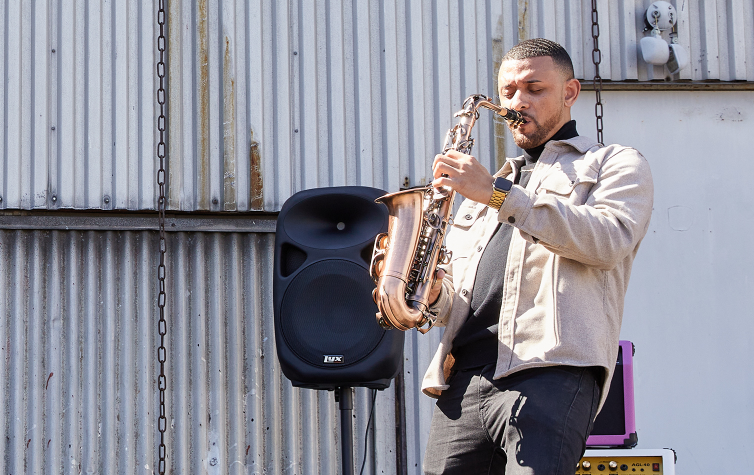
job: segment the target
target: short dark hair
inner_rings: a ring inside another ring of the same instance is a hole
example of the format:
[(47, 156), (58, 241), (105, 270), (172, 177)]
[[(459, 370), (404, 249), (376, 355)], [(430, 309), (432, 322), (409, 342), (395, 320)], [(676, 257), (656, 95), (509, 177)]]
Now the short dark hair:
[(509, 50), (502, 59), (500, 63), (510, 60), (521, 60), (536, 57), (548, 56), (552, 58), (555, 65), (566, 75), (566, 79), (571, 79), (575, 77), (572, 61), (569, 55), (563, 46), (553, 41), (542, 38), (535, 38), (522, 41)]

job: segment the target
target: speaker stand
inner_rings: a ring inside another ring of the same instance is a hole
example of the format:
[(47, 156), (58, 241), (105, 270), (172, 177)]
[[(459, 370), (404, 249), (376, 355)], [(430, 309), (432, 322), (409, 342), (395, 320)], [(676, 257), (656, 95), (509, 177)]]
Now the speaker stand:
[(342, 470), (343, 475), (353, 475), (353, 434), (352, 421), (353, 399), (353, 391), (351, 387), (339, 387), (335, 394), (336, 400), (339, 404), (341, 419)]

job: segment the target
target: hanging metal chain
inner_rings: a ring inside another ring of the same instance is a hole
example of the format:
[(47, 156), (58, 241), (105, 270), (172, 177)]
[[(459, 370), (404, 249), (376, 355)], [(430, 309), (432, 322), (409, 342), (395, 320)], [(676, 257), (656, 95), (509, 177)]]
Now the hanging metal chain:
[(165, 439), (167, 426), (166, 407), (165, 403), (167, 384), (167, 380), (165, 372), (166, 354), (165, 342), (167, 331), (167, 323), (165, 317), (166, 291), (166, 267), (165, 263), (166, 251), (165, 221), (166, 199), (166, 181), (167, 129), (165, 77), (166, 73), (165, 57), (166, 49), (166, 38), (165, 33), (166, 21), (165, 0), (158, 0), (158, 18), (159, 33), (157, 43), (159, 55), (157, 65), (157, 74), (159, 81), (157, 92), (157, 99), (160, 109), (158, 120), (159, 141), (157, 148), (157, 154), (159, 158), (159, 166), (157, 181), (159, 188), (158, 209), (160, 256), (157, 275), (159, 283), (158, 305), (159, 311), (159, 321), (158, 325), (159, 339), (158, 357), (159, 367), (158, 387), (159, 391), (159, 409), (158, 428), (160, 435), (158, 454), (159, 458), (158, 465), (159, 474), (164, 475), (166, 470), (166, 450)]
[(597, 132), (597, 140), (600, 145), (604, 145), (603, 136), (603, 107), (601, 95), (602, 89), (602, 79), (599, 72), (599, 66), (601, 62), (601, 53), (598, 42), (599, 36), (599, 27), (597, 5), (597, 0), (592, 0), (592, 29), (593, 45), (592, 57), (595, 68), (595, 75), (593, 85), (596, 95), (595, 111)]

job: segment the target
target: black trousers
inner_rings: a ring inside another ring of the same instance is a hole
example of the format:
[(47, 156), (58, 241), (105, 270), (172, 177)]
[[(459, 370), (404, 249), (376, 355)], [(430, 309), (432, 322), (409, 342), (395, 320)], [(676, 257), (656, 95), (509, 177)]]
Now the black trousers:
[(577, 463), (584, 453), (586, 440), (591, 430), (600, 398), (599, 369), (562, 366), (528, 369), (497, 380), (492, 380), (495, 365), (460, 371), (452, 376), (449, 389), (444, 391), (436, 404), (424, 461), (425, 474), (444, 474), (573, 475)]

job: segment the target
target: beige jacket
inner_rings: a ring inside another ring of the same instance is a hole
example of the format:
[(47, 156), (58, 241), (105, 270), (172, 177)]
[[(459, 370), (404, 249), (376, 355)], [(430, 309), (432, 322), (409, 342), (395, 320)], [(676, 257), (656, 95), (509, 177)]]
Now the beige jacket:
[[(438, 313), (438, 324), (446, 327), (439, 346), (424, 377), (422, 391), (436, 398), (447, 386), (443, 371), (454, 338), (468, 316), (475, 275), (481, 256), (499, 221), (515, 226), (506, 262), (503, 294), (498, 333), (498, 356), (494, 379), (528, 368), (556, 365), (600, 366), (605, 369), (601, 406), (605, 399), (615, 365), (625, 296), (634, 257), (648, 228), (653, 204), (653, 183), (649, 166), (645, 158), (634, 149), (615, 145), (600, 147), (593, 140), (580, 136), (568, 140), (548, 142), (525, 189), (515, 184), (498, 213), (485, 205), (469, 200), (463, 201), (445, 243), (454, 254), (447, 267), (441, 295), (432, 309)], [(514, 179), (523, 164), (523, 158), (509, 160), (496, 175)]]

